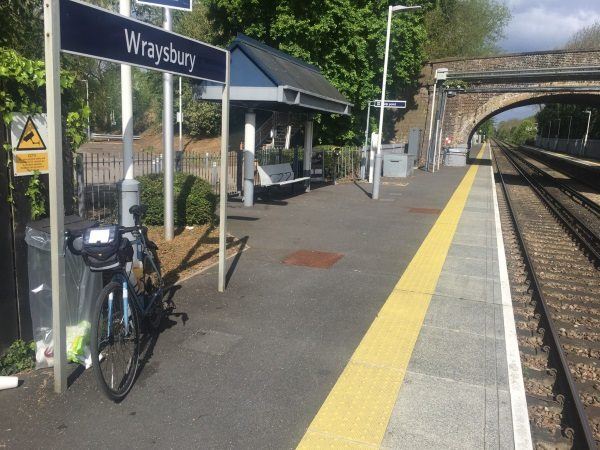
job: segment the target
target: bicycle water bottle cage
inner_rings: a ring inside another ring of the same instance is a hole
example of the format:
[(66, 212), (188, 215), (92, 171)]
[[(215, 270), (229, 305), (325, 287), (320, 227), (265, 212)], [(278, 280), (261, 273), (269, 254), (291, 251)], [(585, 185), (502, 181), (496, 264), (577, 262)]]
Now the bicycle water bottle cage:
[(118, 268), (123, 266), (128, 262), (132, 261), (133, 257), (133, 247), (128, 239), (122, 237), (118, 225), (91, 227), (85, 230), (83, 235), (82, 250), (82, 255), (86, 264), (88, 265), (91, 271), (104, 271)]

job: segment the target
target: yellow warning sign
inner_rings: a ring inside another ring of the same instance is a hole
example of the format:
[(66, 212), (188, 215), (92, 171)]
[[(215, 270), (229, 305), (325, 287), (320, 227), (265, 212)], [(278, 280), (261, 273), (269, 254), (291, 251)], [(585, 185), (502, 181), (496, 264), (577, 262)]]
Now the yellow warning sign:
[(30, 175), (37, 170), (41, 173), (48, 173), (48, 152), (30, 151), (14, 152), (14, 172), (16, 176)]
[(30, 116), (29, 116), (26, 123), (17, 145), (16, 148), (17, 151), (38, 150), (46, 150), (45, 144), (34, 122)]

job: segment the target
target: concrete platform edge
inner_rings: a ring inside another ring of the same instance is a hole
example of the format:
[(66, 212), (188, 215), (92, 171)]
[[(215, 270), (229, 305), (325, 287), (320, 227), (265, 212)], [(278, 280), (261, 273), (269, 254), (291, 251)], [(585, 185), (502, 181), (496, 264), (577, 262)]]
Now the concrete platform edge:
[(513, 425), (513, 431), (514, 445), (516, 449), (533, 449), (532, 443), (522, 370), (518, 345), (507, 266), (496, 188), (493, 165), (490, 169), (494, 210), (495, 224), (501, 293), (505, 335), (505, 342), (509, 382), (509, 387)]

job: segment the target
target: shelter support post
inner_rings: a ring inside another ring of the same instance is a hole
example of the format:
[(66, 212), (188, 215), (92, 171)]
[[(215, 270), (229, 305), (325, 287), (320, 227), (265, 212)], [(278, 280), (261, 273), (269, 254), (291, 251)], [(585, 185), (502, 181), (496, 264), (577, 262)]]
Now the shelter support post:
[(248, 110), (245, 115), (244, 155), (244, 207), (252, 207), (254, 200), (254, 170), (256, 125), (256, 113), (252, 110)]
[[(304, 149), (303, 162), (303, 169), (305, 177), (310, 177), (311, 175), (312, 152), (313, 140), (313, 126), (314, 122), (310, 114), (305, 123)], [(306, 193), (310, 191), (310, 178), (307, 183)]]
[(52, 318), (54, 353), (54, 390), (58, 393), (64, 392), (67, 387), (66, 329), (65, 286), (64, 235), (63, 163), (62, 152), (61, 90), (60, 85), (60, 23), (59, 0), (46, 0), (44, 4), (44, 26), (47, 118), (48, 133), (49, 179), (49, 191), (51, 246)]
[[(121, 76), (122, 125), (123, 153), (123, 179), (119, 186), (120, 190), (120, 224), (129, 227), (134, 225), (134, 221), (133, 217), (129, 212), (130, 207), (139, 203), (139, 185), (138, 181), (134, 180), (133, 153), (133, 117), (132, 94), (132, 80), (131, 65), (120, 64)], [(131, 14), (131, 0), (120, 0), (120, 6), (119, 10), (120, 14), (129, 17)]]

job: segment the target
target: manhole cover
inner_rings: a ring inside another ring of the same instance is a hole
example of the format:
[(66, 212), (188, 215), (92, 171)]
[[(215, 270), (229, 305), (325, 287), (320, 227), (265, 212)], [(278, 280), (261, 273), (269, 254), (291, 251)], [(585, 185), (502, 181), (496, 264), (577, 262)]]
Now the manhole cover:
[(293, 265), (317, 268), (329, 268), (332, 266), (344, 256), (339, 253), (333, 253), (310, 250), (300, 250), (291, 254), (284, 259), (281, 263), (288, 265)]
[(409, 212), (414, 213), (431, 214), (438, 215), (442, 212), (441, 211), (440, 209), (432, 208), (423, 208), (411, 207), (410, 209), (409, 207)]

